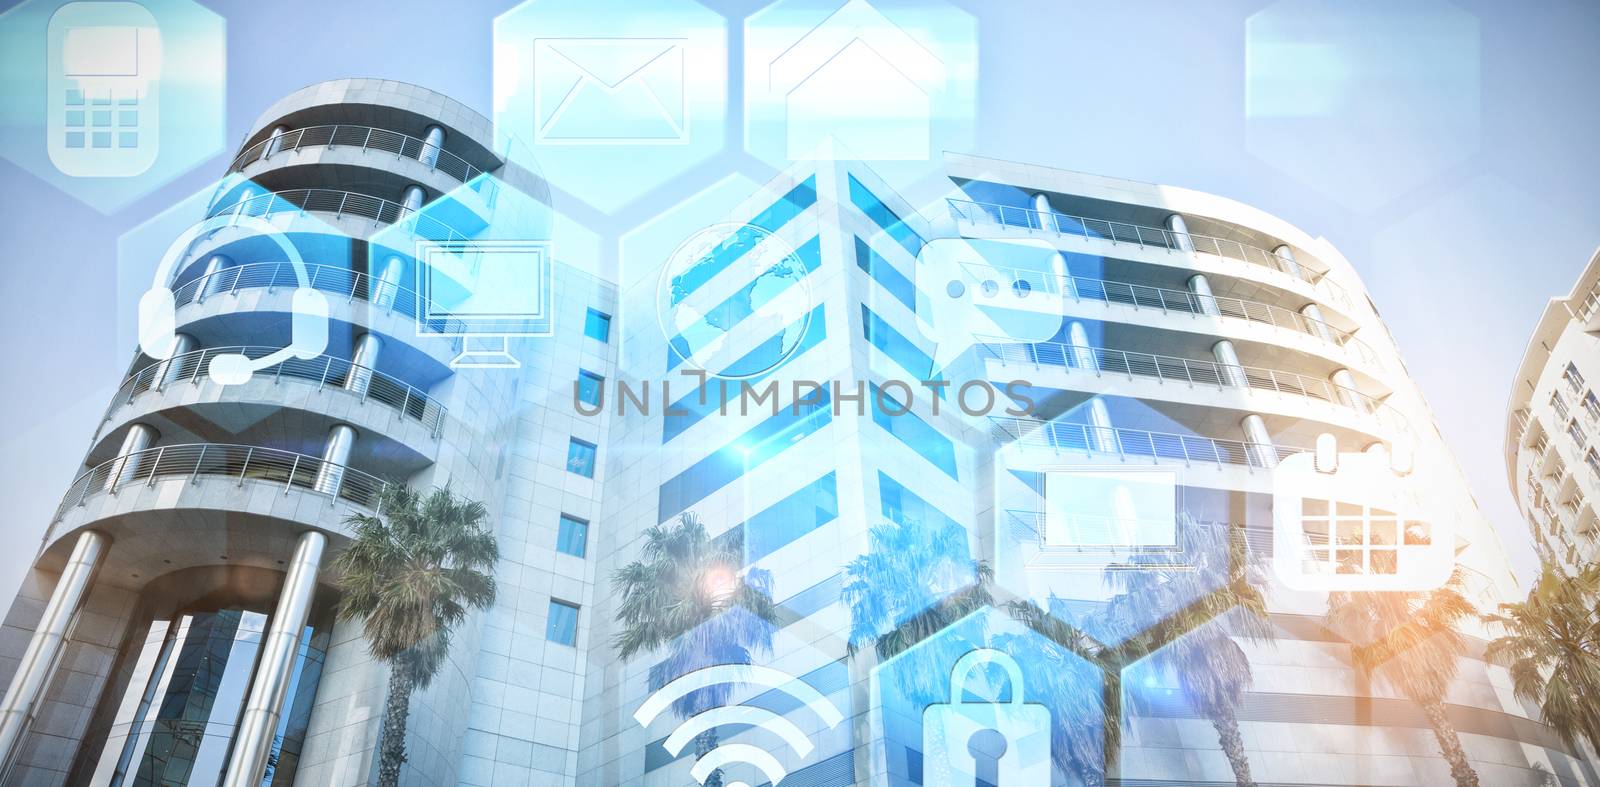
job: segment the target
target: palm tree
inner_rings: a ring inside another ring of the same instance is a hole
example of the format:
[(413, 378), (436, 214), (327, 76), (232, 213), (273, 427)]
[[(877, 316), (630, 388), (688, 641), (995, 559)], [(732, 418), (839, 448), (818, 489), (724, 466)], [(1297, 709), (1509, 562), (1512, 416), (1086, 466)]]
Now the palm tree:
[(1525, 601), (1500, 605), (1500, 614), (1484, 616), (1487, 622), (1500, 624), (1505, 632), (1486, 647), (1485, 658), (1508, 666), (1517, 698), (1539, 704), (1543, 721), (1557, 731), (1569, 748), (1576, 750), (1578, 738), (1586, 739), (1590, 746), (1600, 749), (1600, 611), (1600, 565), (1588, 565), (1571, 577), (1547, 562)]
[[(870, 528), (868, 552), (853, 559), (845, 566), (841, 600), (851, 611), (851, 626), (847, 647), (851, 655), (871, 644), (880, 662), (906, 650), (993, 601), (989, 587), (994, 573), (985, 561), (971, 560), (966, 530), (950, 520), (937, 528), (926, 527), (914, 520), (893, 520)], [(951, 593), (958, 584), (965, 585)]]
[(1326, 619), (1331, 629), (1351, 641), (1354, 664), (1365, 674), (1379, 676), (1418, 705), (1428, 720), (1457, 787), (1479, 787), (1478, 776), (1469, 763), (1457, 733), (1445, 714), (1444, 698), (1458, 671), (1458, 658), (1465, 653), (1465, 639), (1457, 629), (1459, 622), (1478, 613), (1464, 595), (1464, 578), (1459, 566), (1443, 586), (1428, 592), (1330, 592)]
[(388, 484), (378, 495), (378, 515), (352, 514), (344, 520), (356, 536), (334, 562), (342, 595), (336, 610), (339, 620), (361, 619), (370, 655), (390, 667), (389, 689), (380, 745), (379, 786), (396, 787), (406, 757), (404, 744), (411, 694), (430, 683), (448, 655), (452, 631), (471, 609), (487, 609), (497, 595), (492, 570), (498, 559), (498, 542), (484, 524), (487, 513), (483, 504), (456, 496), (446, 489), (435, 489), (425, 495), (400, 483)]
[[(911, 518), (886, 521), (869, 529), (869, 550), (844, 566), (841, 600), (850, 610), (851, 622), (846, 651), (851, 656), (870, 646), (881, 664), (991, 603), (992, 570), (985, 562), (971, 559), (966, 530), (948, 519), (939, 527), (928, 527)], [(906, 697), (941, 697), (949, 694), (948, 666), (915, 659), (892, 673), (898, 690)]]
[[(1086, 787), (1102, 786), (1107, 763), (1104, 753), (1120, 745), (1120, 728), (1107, 712), (1107, 686), (1118, 687), (1101, 659), (1106, 649), (1073, 624), (1077, 619), (1064, 599), (1051, 596), (1043, 608), (1031, 601), (1013, 601), (1006, 605), (1010, 615), (1033, 630), (1037, 637), (1006, 635), (997, 638), (996, 647), (1015, 656), (1022, 668), (1027, 686), (1051, 708), (1051, 755), (1055, 765), (1062, 773), (1075, 773)], [(1057, 647), (1045, 647), (1040, 637), (1053, 643)], [(1087, 664), (1093, 675), (1084, 670)]]
[[(1130, 660), (1142, 655), (1149, 670), (1175, 682), (1188, 703), (1207, 718), (1217, 732), (1219, 744), (1229, 762), (1238, 787), (1255, 787), (1237, 717), (1237, 709), (1253, 679), (1249, 658), (1235, 637), (1258, 643), (1273, 638), (1274, 631), (1259, 587), (1259, 560), (1247, 547), (1242, 526), (1194, 522), (1186, 517), (1179, 524), (1191, 565), (1184, 569), (1156, 568), (1138, 558), (1107, 572), (1107, 581), (1122, 590), (1107, 606), (1107, 615), (1143, 631), (1118, 648), (1119, 660)], [(1145, 704), (1145, 696), (1136, 691), (1128, 695), (1136, 708)]]
[[(666, 659), (651, 667), (649, 677), (651, 692), (689, 672), (718, 664), (751, 664), (756, 653), (770, 653), (778, 612), (771, 598), (771, 575), (759, 568), (740, 573), (745, 563), (742, 539), (711, 539), (696, 515), (686, 511), (672, 524), (647, 528), (641, 557), (614, 572), (612, 578), (622, 599), (617, 613), (621, 628), (612, 641), (622, 659), (666, 648)], [(680, 720), (728, 703), (733, 687), (723, 684), (691, 692), (671, 706)], [(717, 747), (717, 733), (714, 727), (696, 738), (696, 759)], [(721, 771), (714, 771), (705, 782), (706, 787), (721, 787)]]

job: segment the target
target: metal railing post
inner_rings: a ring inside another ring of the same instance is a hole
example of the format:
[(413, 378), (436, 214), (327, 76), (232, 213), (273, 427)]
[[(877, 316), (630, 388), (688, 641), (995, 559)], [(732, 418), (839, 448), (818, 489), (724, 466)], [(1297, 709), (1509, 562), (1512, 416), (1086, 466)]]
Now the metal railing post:
[[(151, 464), (150, 469), (147, 487), (153, 486), (156, 476), (156, 472), (159, 468), (160, 462), (164, 455), (165, 446), (158, 448), (156, 454), (154, 462)], [(136, 475), (139, 469), (137, 465), (134, 470)]]
[(236, 487), (242, 487), (242, 483), (248, 473), (251, 460), (253, 457), (253, 447), (247, 447), (246, 456), (242, 464), (239, 477), (236, 483)]

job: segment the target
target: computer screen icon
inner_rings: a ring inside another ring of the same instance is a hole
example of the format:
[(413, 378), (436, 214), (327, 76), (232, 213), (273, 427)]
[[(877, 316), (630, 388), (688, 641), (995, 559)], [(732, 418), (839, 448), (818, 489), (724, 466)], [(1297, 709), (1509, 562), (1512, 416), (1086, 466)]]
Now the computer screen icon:
[(1091, 465), (1087, 466), (1042, 466), (1031, 471), (1040, 504), (1032, 510), (1012, 510), (1008, 512), (1020, 557), (1029, 570), (1099, 572), (1110, 569), (1187, 569), (1193, 565), (1187, 553), (1182, 525), (1179, 475), (1173, 468)]
[(518, 368), (520, 364), (510, 351), (511, 338), (549, 336), (554, 332), (552, 243), (547, 240), (419, 240), (416, 252), (418, 287), (423, 307), (417, 310), (418, 335), (456, 337), (462, 340), (459, 354), (450, 362), (453, 368)]

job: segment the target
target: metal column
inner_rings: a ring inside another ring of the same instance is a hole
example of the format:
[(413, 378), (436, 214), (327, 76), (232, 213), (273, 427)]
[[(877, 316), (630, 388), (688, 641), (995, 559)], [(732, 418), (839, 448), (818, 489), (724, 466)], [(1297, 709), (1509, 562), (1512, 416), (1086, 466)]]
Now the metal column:
[(301, 637), (309, 617), (316, 590), (316, 581), (327, 539), (318, 531), (307, 531), (299, 537), (269, 628), (262, 643), (261, 654), (236, 734), (232, 755), (221, 787), (259, 787), (270, 755), (293, 673)]
[(1181, 214), (1169, 214), (1166, 220), (1166, 228), (1173, 236), (1175, 247), (1183, 251), (1194, 252), (1195, 248), (1184, 218)]
[(340, 423), (333, 426), (329, 432), (313, 487), (316, 491), (328, 494), (337, 494), (347, 462), (356, 439), (356, 431), (350, 425)]
[(344, 389), (364, 396), (367, 392), (382, 348), (382, 340), (368, 331), (356, 340), (351, 359), (351, 367), (345, 381)]
[(108, 543), (106, 537), (96, 531), (86, 531), (80, 534), (17, 668), (0, 708), (0, 766), (8, 766), (29, 725), (65, 642), (70, 625), (85, 597)]

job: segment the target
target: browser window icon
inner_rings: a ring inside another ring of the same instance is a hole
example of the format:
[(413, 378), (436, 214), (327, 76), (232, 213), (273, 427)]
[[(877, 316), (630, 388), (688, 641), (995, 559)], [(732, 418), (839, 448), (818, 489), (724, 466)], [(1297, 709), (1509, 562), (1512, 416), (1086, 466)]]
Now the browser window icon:
[(578, 145), (675, 145), (689, 142), (690, 123), (685, 88), (686, 38), (554, 38), (534, 40), (533, 74), (534, 141), (541, 144)]

